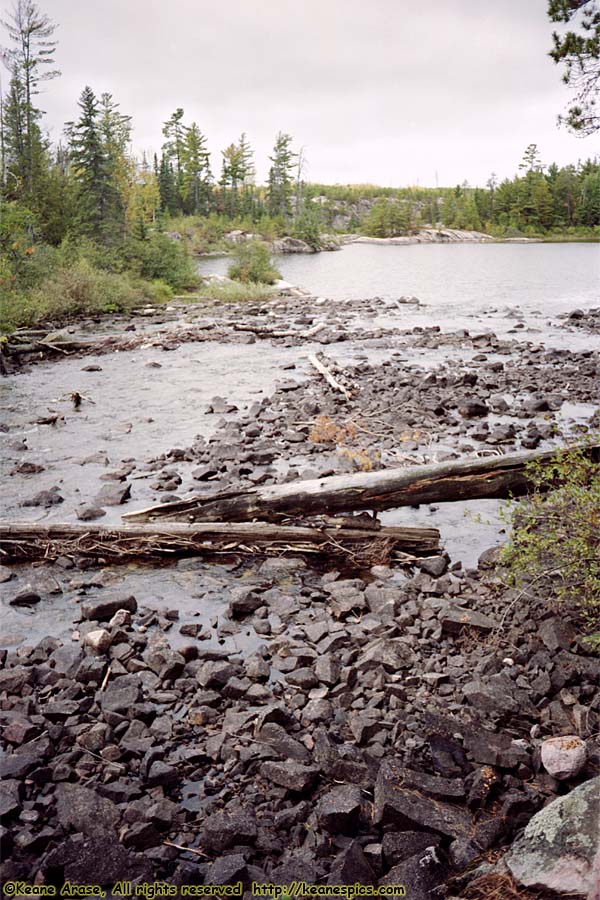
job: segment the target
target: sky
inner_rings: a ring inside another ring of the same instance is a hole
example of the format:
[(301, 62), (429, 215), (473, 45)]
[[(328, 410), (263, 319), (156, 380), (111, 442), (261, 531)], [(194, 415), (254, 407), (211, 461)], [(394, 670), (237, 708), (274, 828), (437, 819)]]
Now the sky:
[[(547, 0), (325, 0), (66, 0), (37, 0), (39, 6), (58, 26), (56, 60), (63, 76), (45, 85), (40, 104), (46, 112), (44, 124), (54, 142), (61, 138), (63, 123), (77, 117), (77, 98), (86, 84), (98, 94), (110, 92), (134, 123), (134, 149), (152, 154), (162, 145), (162, 124), (178, 106), (184, 108), (186, 123), (196, 121), (208, 140), (214, 174), (220, 175), (222, 149), (246, 132), (254, 150), (259, 183), (265, 180), (276, 132), (292, 134), (295, 149), (304, 148), (306, 180), (327, 183), (370, 183), (393, 186), (484, 185), (493, 171), (500, 179), (514, 176), (527, 144), (537, 143), (543, 162), (565, 165), (600, 153), (598, 137), (580, 138), (557, 126), (557, 115), (564, 111), (571, 95), (561, 80), (561, 69), (548, 57), (553, 27), (546, 15)], [(13, 3), (0, 0), (4, 19)]]

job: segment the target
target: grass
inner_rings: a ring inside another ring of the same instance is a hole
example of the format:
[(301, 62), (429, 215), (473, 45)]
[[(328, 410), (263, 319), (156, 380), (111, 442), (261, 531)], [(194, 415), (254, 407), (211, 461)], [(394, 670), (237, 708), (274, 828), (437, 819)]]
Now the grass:
[(222, 282), (208, 282), (196, 293), (188, 297), (190, 301), (207, 299), (229, 303), (250, 301), (259, 302), (270, 299), (278, 293), (277, 289), (270, 285), (258, 283), (246, 283), (230, 281)]

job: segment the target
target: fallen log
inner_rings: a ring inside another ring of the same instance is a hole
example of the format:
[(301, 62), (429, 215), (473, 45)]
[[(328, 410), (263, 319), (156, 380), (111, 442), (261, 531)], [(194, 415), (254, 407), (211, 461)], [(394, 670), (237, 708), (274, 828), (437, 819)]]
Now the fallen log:
[(331, 387), (344, 395), (347, 400), (352, 400), (352, 393), (346, 389), (332, 374), (328, 368), (318, 359), (316, 355), (310, 355), (308, 358), (310, 362), (325, 379)]
[(439, 551), (439, 532), (433, 528), (387, 527), (339, 527), (328, 525), (323, 527), (285, 526), (263, 523), (212, 523), (121, 526), (76, 524), (48, 524), (16, 522), (0, 525), (0, 560), (5, 563), (73, 555), (123, 562), (135, 559), (172, 558), (220, 553), (255, 554), (262, 551), (274, 555), (289, 553), (345, 556), (354, 562), (369, 564), (391, 561), (396, 554), (405, 559), (426, 556)]
[[(197, 521), (250, 521), (254, 519), (269, 521), (361, 510), (381, 510), (425, 503), (522, 496), (531, 490), (532, 485), (525, 468), (532, 461), (549, 465), (556, 457), (557, 451), (543, 452), (468, 459), (437, 464), (396, 468), (253, 488), (222, 492), (208, 496), (161, 504), (124, 515), (123, 519), (140, 522), (162, 519)], [(585, 453), (600, 463), (600, 445), (586, 448)], [(570, 453), (567, 448), (561, 455)]]

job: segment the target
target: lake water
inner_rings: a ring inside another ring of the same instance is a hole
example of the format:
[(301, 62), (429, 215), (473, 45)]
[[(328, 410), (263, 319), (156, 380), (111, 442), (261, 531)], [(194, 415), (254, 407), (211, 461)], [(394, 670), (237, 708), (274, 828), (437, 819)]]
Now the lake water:
[[(523, 311), (554, 315), (580, 307), (588, 307), (600, 304), (600, 245), (589, 243), (541, 244), (517, 244), (347, 245), (340, 251), (306, 255), (277, 256), (276, 264), (285, 280), (314, 294), (335, 299), (378, 297), (391, 300), (404, 296), (415, 296), (426, 305), (430, 314), (452, 311), (452, 317), (480, 313), (495, 307), (519, 306)], [(201, 273), (226, 274), (230, 261), (226, 257), (201, 260), (199, 267)]]

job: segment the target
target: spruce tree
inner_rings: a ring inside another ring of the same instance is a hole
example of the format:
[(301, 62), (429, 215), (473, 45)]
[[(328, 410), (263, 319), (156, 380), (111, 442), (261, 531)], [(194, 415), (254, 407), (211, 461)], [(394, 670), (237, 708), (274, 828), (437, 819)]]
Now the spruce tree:
[(286, 219), (290, 218), (292, 214), (293, 179), (292, 175), (297, 155), (291, 148), (292, 138), (289, 134), (278, 132), (273, 152), (273, 156), (269, 157), (272, 164), (269, 171), (267, 197), (268, 209), (271, 216), (280, 216)]
[(122, 232), (124, 224), (124, 212), (113, 170), (113, 165), (103, 132), (99, 101), (90, 87), (85, 86), (78, 103), (81, 113), (76, 123), (68, 123), (67, 131), (70, 150), (71, 169), (78, 187), (78, 217), (81, 230), (93, 237), (106, 241), (114, 237), (116, 232)]

